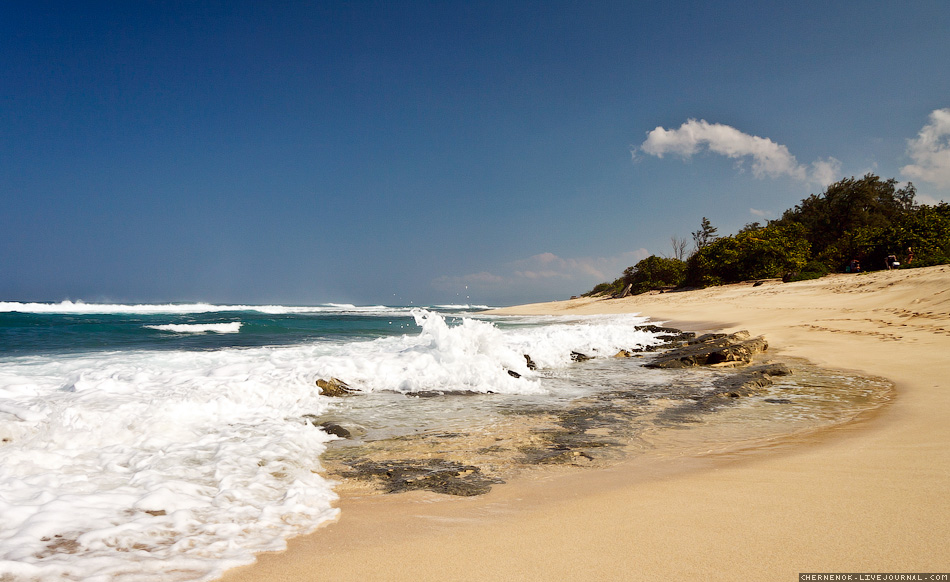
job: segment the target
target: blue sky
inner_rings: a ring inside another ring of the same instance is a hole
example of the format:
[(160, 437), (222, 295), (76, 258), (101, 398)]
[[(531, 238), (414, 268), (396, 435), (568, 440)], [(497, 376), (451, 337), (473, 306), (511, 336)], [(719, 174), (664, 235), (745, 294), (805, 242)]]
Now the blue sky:
[(649, 254), (671, 255), (670, 236), (688, 237), (705, 215), (724, 234), (777, 215), (833, 180), (872, 172), (916, 184), (920, 202), (950, 201), (950, 3), (938, 2), (271, 2), (3, 2), (0, 16), (0, 300), (265, 303), (505, 304), (562, 298), (585, 291)]

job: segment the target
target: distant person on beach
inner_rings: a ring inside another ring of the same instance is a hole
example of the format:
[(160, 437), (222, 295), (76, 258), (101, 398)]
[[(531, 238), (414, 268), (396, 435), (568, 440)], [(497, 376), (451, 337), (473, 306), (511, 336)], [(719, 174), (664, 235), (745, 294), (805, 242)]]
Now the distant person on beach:
[(856, 259), (852, 259), (846, 269), (847, 272), (854, 273), (859, 273), (861, 270), (860, 266), (860, 262)]
[(896, 255), (892, 254), (887, 256), (885, 261), (886, 267), (889, 270), (899, 268), (900, 264), (897, 260)]
[(906, 264), (909, 265), (912, 263), (915, 255), (914, 254), (912, 247), (908, 247), (907, 249), (906, 256)]

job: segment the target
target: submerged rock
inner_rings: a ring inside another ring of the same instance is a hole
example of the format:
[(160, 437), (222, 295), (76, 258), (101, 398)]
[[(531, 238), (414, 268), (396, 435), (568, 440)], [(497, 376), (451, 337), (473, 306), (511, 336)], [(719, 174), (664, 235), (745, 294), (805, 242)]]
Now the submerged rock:
[(502, 483), (502, 480), (484, 475), (478, 466), (466, 465), (443, 459), (406, 459), (376, 462), (372, 461), (356, 461), (349, 464), (353, 471), (344, 472), (342, 476), (359, 479), (379, 481), (386, 493), (395, 493), (414, 490), (425, 490), (449, 495), (466, 496), (481, 495), (491, 490), (492, 485)]
[(318, 379), (316, 382), (317, 387), (321, 389), (321, 394), (325, 396), (336, 397), (340, 397), (352, 394), (357, 391), (341, 380), (336, 378), (331, 378), (330, 380)]
[[(664, 411), (658, 417), (659, 421), (669, 424), (699, 423), (700, 415), (737, 402), (742, 398), (760, 394), (773, 383), (772, 377), (789, 375), (793, 373), (787, 365), (780, 363), (771, 363), (753, 367), (723, 376), (715, 381), (712, 389), (688, 395), (689, 401)], [(776, 403), (789, 403), (788, 399), (778, 399), (766, 398), (765, 402)]]
[(338, 424), (333, 422), (323, 422), (320, 426), (326, 433), (337, 436), (344, 439), (348, 439), (352, 436), (350, 431)]
[(752, 371), (759, 371), (769, 375), (770, 376), (787, 376), (793, 373), (790, 367), (783, 363), (769, 363), (749, 369)]
[(735, 398), (752, 395), (771, 385), (773, 376), (784, 376), (792, 373), (790, 368), (784, 364), (766, 364), (760, 366), (756, 366), (735, 374), (724, 377), (714, 382), (714, 389), (706, 394), (705, 398), (724, 397)]
[(310, 425), (320, 429), (329, 434), (337, 436), (343, 439), (349, 439), (362, 436), (366, 434), (366, 430), (357, 424), (349, 423), (345, 426), (333, 420), (327, 420), (319, 415), (313, 414), (304, 414), (302, 417), (303, 421)]
[(446, 391), (434, 390), (422, 390), (420, 391), (406, 392), (404, 396), (419, 398), (433, 398), (445, 396), (482, 396), (488, 394), (496, 394), (492, 391), (480, 392), (469, 390), (450, 390)]
[[(747, 368), (723, 375), (714, 381), (712, 389), (678, 395), (686, 401), (661, 412), (656, 419), (661, 424), (682, 426), (700, 422), (701, 415), (738, 402), (742, 398), (760, 394), (773, 384), (773, 377), (791, 375), (792, 371), (785, 363), (768, 363)], [(730, 334), (708, 334), (695, 339), (689, 345), (668, 351), (644, 366), (655, 368), (682, 368), (705, 365), (715, 368), (744, 366), (750, 363), (755, 354), (767, 350), (767, 343), (762, 337), (750, 339), (747, 331)], [(783, 399), (771, 399), (767, 402), (786, 403)]]
[(609, 450), (618, 450), (623, 447), (623, 443), (610, 435), (630, 422), (631, 412), (608, 398), (607, 400), (594, 399), (563, 410), (553, 411), (555, 428), (546, 428), (533, 431), (532, 443), (517, 447), (522, 456), (520, 462), (530, 465), (537, 464), (560, 464), (585, 465), (615, 455)]
[(574, 450), (567, 446), (553, 446), (548, 448), (530, 447), (525, 447), (520, 450), (524, 456), (522, 461), (528, 464), (586, 464), (594, 460), (594, 457), (581, 450)]

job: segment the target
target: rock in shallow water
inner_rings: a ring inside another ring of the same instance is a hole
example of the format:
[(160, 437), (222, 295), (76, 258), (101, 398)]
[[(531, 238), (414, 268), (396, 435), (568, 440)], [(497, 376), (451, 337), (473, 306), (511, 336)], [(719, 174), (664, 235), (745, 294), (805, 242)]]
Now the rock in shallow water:
[(761, 337), (750, 339), (748, 332), (742, 331), (731, 334), (708, 334), (690, 341), (687, 345), (675, 348), (660, 355), (644, 366), (648, 368), (655, 368), (672, 369), (698, 366), (725, 365), (742, 365), (750, 363), (753, 356), (768, 349), (768, 345), (765, 339)]
[(343, 473), (344, 477), (380, 481), (387, 493), (395, 493), (414, 490), (426, 490), (438, 493), (461, 496), (473, 496), (487, 493), (493, 484), (503, 483), (502, 480), (484, 475), (478, 466), (466, 465), (442, 459), (377, 461), (366, 461), (349, 463), (353, 471)]
[(351, 432), (345, 428), (338, 424), (333, 422), (324, 422), (320, 425), (326, 433), (337, 436), (344, 439), (347, 439), (351, 437)]
[(321, 394), (325, 396), (338, 397), (349, 395), (355, 393), (356, 391), (340, 379), (332, 378), (330, 380), (318, 379), (316, 382), (317, 387), (321, 389)]
[(538, 369), (536, 364), (528, 354), (524, 354), (524, 358), (526, 359), (526, 364), (528, 369), (533, 371)]

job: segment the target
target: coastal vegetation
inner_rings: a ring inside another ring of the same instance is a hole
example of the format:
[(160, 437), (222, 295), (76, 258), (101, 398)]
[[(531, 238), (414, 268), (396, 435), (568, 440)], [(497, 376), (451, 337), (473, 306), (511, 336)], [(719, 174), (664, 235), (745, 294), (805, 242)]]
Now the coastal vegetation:
[(717, 230), (706, 217), (702, 218), (700, 228), (692, 233), (694, 246), (691, 255), (684, 254), (684, 239), (673, 237), (674, 256), (670, 258), (653, 255), (626, 269), (618, 279), (600, 284), (584, 295), (606, 295), (637, 294), (652, 290), (710, 286), (759, 279), (781, 277), (786, 281), (816, 278), (832, 272), (885, 269), (895, 259), (903, 269), (950, 263), (950, 205), (944, 202), (932, 206), (915, 202), (916, 190), (911, 182), (899, 189), (897, 181), (868, 174), (861, 178), (847, 178), (830, 185), (821, 194), (813, 194), (765, 225), (756, 222), (747, 225), (733, 235), (718, 237)]

